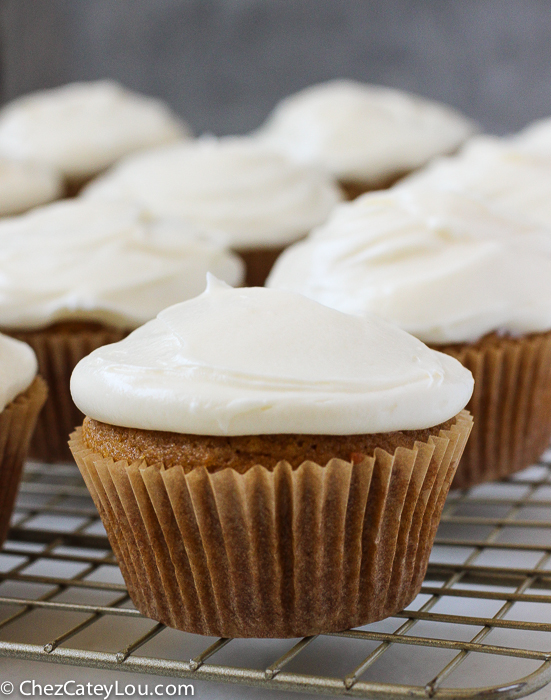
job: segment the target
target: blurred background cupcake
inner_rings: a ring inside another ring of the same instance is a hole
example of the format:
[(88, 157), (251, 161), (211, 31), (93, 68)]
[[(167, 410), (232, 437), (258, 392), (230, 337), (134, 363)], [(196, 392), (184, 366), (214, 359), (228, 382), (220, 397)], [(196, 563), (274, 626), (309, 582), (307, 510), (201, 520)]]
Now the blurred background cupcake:
[(4, 335), (0, 334), (0, 546), (5, 542), (22, 472), (32, 434), (40, 411), (46, 398), (47, 388), (41, 377), (37, 376), (37, 359), (32, 349), (26, 344)]
[(130, 331), (154, 317), (164, 307), (194, 296), (204, 289), (206, 273), (210, 271), (231, 284), (240, 284), (243, 278), (243, 262), (225, 248), (223, 240), (190, 224), (163, 221), (130, 204), (94, 202), (72, 199), (45, 206), (27, 214), (0, 220), (0, 328), (7, 333), (30, 344), (37, 354), (40, 371), (50, 387), (49, 398), (39, 420), (31, 448), (32, 456), (45, 461), (68, 460), (67, 436), (82, 418), (69, 397), (69, 377), (76, 363), (95, 348), (121, 339)]
[(378, 313), (432, 346), (458, 358), (475, 376), (475, 390), (469, 406), (476, 424), (456, 477), (455, 486), (465, 486), (506, 476), (531, 464), (541, 456), (551, 437), (551, 231), (499, 215), (479, 201), (462, 195), (429, 189), (399, 187), (383, 192), (366, 194), (354, 202), (337, 208), (328, 223), (315, 231), (305, 242), (295, 244), (280, 257), (266, 283), (269, 287), (296, 291), (327, 305), (349, 313)]
[(0, 156), (30, 161), (54, 168), (64, 176), (67, 195), (75, 194), (85, 182), (107, 168), (123, 156), (138, 150), (183, 138), (189, 138), (189, 128), (160, 100), (133, 92), (110, 80), (79, 82), (22, 96), (6, 105), (0, 111)]
[(253, 139), (243, 137), (203, 138), (148, 151), (128, 158), (84, 189), (82, 196), (88, 201), (124, 201), (139, 205), (154, 216), (177, 219), (224, 232), (232, 249), (240, 254), (246, 264), (246, 285), (261, 286), (276, 258), (286, 246), (305, 236), (315, 226), (324, 222), (332, 209), (341, 199), (341, 193), (332, 178), (316, 166), (296, 164), (284, 155)]
[(425, 164), (434, 156), (454, 152), (476, 129), (474, 122), (449, 107), (399, 90), (347, 80), (338, 80), (309, 87), (284, 99), (275, 109), (258, 133), (258, 137), (277, 148), (299, 163), (318, 164), (337, 179), (348, 199), (352, 199), (366, 191), (388, 187), (401, 177)]

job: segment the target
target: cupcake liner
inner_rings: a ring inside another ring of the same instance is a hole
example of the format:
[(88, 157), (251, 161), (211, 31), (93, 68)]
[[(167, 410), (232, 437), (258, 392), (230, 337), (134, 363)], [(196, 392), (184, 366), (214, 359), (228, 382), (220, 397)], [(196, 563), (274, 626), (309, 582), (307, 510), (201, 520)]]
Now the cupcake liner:
[(464, 453), (453, 484), (453, 488), (463, 488), (487, 481), (499, 479), (523, 469), (538, 460), (549, 444), (551, 437), (551, 333), (543, 333), (517, 338), (493, 338), (476, 345), (463, 344), (454, 346), (434, 347), (456, 358), (473, 373), (475, 384), (473, 396), (467, 408), (474, 416), (473, 432)]
[(93, 324), (69, 324), (70, 329), (62, 324), (43, 329), (28, 331), (2, 331), (13, 337), (28, 343), (36, 353), (40, 374), (45, 380), (49, 389), (48, 398), (38, 419), (35, 432), (32, 438), (29, 450), (29, 457), (45, 462), (71, 461), (71, 454), (67, 445), (68, 436), (83, 419), (83, 414), (75, 407), (70, 394), (70, 379), (73, 369), (79, 361), (98, 347), (121, 340), (129, 332), (111, 328), (94, 328)]
[(259, 287), (263, 286), (276, 260), (286, 247), (284, 246), (276, 247), (265, 247), (242, 249), (236, 249), (235, 252), (245, 261), (246, 271), (244, 286), (251, 287)]
[(28, 389), (20, 394), (0, 412), (0, 547), (6, 538), (22, 472), (24, 462), (36, 421), (47, 395), (47, 386), (41, 377), (36, 377)]
[(145, 615), (183, 631), (223, 637), (295, 637), (346, 629), (384, 618), (408, 605), (421, 587), (445, 499), (472, 426), (471, 414), (462, 410), (451, 427), (410, 448), (398, 447), (392, 455), (380, 448), (357, 464), (333, 458), (324, 466), (306, 461), (294, 470), (287, 462), (279, 462), (272, 471), (258, 464), (241, 474), (231, 468), (211, 473), (200, 467), (185, 473), (182, 466), (146, 465), (144, 461), (114, 461), (86, 448), (80, 428), (71, 437), (70, 448), (99, 511), (135, 606)]

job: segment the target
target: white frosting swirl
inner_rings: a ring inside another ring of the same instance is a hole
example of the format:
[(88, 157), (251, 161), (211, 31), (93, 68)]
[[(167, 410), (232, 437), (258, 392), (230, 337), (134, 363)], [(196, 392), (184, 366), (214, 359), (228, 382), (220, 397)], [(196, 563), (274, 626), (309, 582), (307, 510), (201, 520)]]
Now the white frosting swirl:
[(479, 202), (457, 194), (402, 188), (372, 193), (337, 208), (328, 223), (309, 238), (285, 251), (274, 267), (267, 282), (269, 287), (296, 291), (331, 307), (350, 313), (376, 312), (426, 342), (438, 344), (474, 341), (492, 331), (522, 334), (551, 330), (551, 239), (549, 233), (496, 215)]
[(47, 203), (60, 197), (63, 191), (62, 178), (54, 171), (48, 167), (36, 164), (0, 157), (0, 216), (19, 214), (33, 207)]
[(517, 144), (514, 140), (488, 136), (480, 136), (469, 141), (459, 155), (435, 160), (428, 167), (413, 174), (395, 187), (419, 187), (437, 190), (462, 193), (478, 198), (503, 215), (525, 220), (534, 224), (551, 228), (551, 155), (533, 153)]
[(517, 147), (532, 153), (538, 157), (551, 157), (551, 116), (531, 123), (513, 137), (511, 138), (511, 142)]
[(63, 200), (21, 216), (0, 220), (0, 328), (40, 328), (57, 321), (74, 319), (96, 321), (123, 328), (134, 328), (154, 317), (164, 307), (194, 296), (203, 290), (206, 271), (211, 271), (234, 285), (242, 282), (243, 262), (227, 251), (215, 237), (183, 223), (154, 220), (135, 207), (122, 203), (102, 203), (77, 200)]
[(342, 314), (293, 293), (257, 288), (233, 289), (212, 281), (202, 296), (169, 308), (121, 342), (96, 350), (78, 364), (71, 378), (71, 392), (76, 405), (87, 415), (104, 422), (128, 427), (207, 435), (244, 435), (294, 433), (315, 434), (359, 434), (425, 428), (438, 424), (456, 415), (467, 403), (474, 387), (471, 374), (452, 358), (433, 351), (399, 329), (374, 316), (362, 317)]
[(37, 360), (34, 352), (28, 344), (4, 335), (0, 333), (0, 412), (13, 400), (30, 386), (37, 372)]
[(25, 95), (10, 103), (0, 111), (0, 155), (35, 161), (54, 167), (70, 178), (84, 178), (96, 174), (130, 152), (175, 140), (189, 134), (187, 127), (162, 101), (129, 91), (111, 80), (104, 80), (87, 83), (74, 83)]
[(95, 199), (121, 199), (138, 203), (155, 215), (181, 218), (227, 232), (232, 247), (245, 248), (284, 245), (306, 235), (313, 227), (325, 221), (332, 207), (342, 198), (339, 189), (325, 174), (314, 168), (295, 165), (285, 157), (247, 137), (203, 138), (194, 141), (166, 147), (128, 158), (110, 172), (89, 185), (82, 196)]
[(281, 102), (258, 133), (259, 137), (279, 148), (299, 163), (318, 163), (342, 180), (358, 180), (374, 186), (389, 178), (421, 166), (434, 156), (454, 151), (475, 129), (474, 123), (448, 106), (394, 89), (346, 80), (336, 80), (309, 87), (288, 97)]

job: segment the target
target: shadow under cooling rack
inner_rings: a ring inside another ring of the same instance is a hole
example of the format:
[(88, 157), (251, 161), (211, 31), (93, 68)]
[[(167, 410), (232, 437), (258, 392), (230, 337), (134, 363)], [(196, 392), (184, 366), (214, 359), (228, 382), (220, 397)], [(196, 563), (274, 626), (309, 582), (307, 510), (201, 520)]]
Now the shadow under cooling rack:
[(171, 630), (140, 615), (133, 607), (96, 511), (75, 466), (28, 463), (9, 540), (0, 554), (0, 656), (140, 673), (235, 683), (265, 688), (370, 698), (521, 698), (551, 681), (551, 451), (541, 462), (509, 480), (449, 494), (423, 590), (408, 609), (384, 621), (345, 632), (293, 640), (236, 640), (207, 638)]

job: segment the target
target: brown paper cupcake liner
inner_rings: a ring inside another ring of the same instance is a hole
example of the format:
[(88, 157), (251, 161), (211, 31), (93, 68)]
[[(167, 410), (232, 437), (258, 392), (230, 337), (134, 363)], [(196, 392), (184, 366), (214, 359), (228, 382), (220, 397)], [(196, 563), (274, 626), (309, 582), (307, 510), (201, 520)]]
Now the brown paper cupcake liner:
[(0, 415), (0, 547), (6, 538), (22, 472), (24, 462), (37, 418), (46, 399), (47, 393), (46, 385), (41, 377), (36, 377), (29, 387), (4, 408)]
[(81, 323), (67, 323), (30, 331), (2, 331), (29, 344), (35, 352), (38, 360), (39, 372), (46, 382), (49, 389), (48, 398), (39, 417), (29, 450), (29, 457), (45, 462), (71, 461), (71, 454), (67, 445), (68, 436), (83, 419), (83, 414), (75, 407), (70, 394), (70, 379), (73, 369), (79, 361), (98, 347), (121, 340), (128, 332), (95, 324)]
[(410, 448), (398, 447), (393, 454), (377, 448), (373, 455), (355, 464), (332, 458), (325, 466), (305, 461), (296, 469), (281, 461), (272, 471), (259, 465), (241, 474), (231, 468), (212, 473), (198, 467), (185, 474), (182, 466), (146, 465), (144, 461), (114, 461), (86, 448), (80, 428), (71, 437), (70, 448), (99, 511), (135, 606), (145, 615), (182, 631), (225, 637), (294, 637), (346, 629), (384, 618), (408, 605), (420, 590), (445, 499), (472, 426), (471, 414), (462, 410), (451, 427)]
[(251, 287), (259, 287), (263, 286), (276, 260), (286, 247), (284, 246), (276, 247), (237, 249), (234, 251), (242, 258), (245, 263), (246, 268), (244, 286)]
[(537, 461), (548, 446), (551, 438), (551, 333), (542, 333), (519, 338), (488, 336), (474, 345), (461, 344), (434, 348), (453, 356), (472, 372), (475, 382), (473, 397), (467, 407), (474, 417), (474, 427), (453, 483), (453, 488), (463, 488), (483, 482), (499, 479), (522, 469)]

